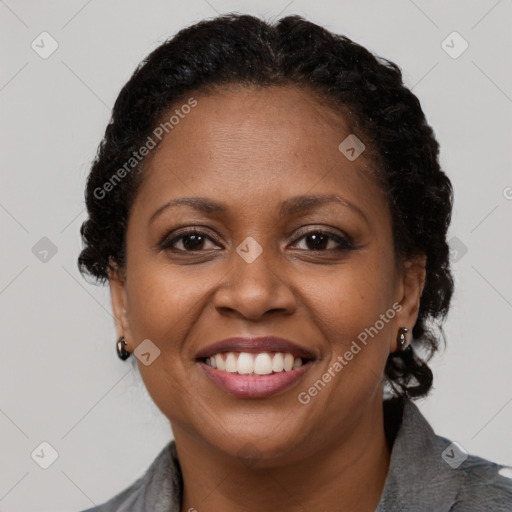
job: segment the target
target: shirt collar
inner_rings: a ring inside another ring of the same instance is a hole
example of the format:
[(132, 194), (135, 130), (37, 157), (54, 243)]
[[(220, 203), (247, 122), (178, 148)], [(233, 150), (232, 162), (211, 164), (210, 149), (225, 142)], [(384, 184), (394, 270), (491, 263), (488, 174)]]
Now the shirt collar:
[(394, 399), (395, 403), (401, 403), (403, 411), (402, 419), (392, 447), (389, 469), (379, 504), (375, 512), (402, 512), (406, 510), (425, 510), (425, 505), (431, 510), (438, 512), (449, 511), (455, 502), (464, 477), (463, 473), (455, 471), (442, 457), (442, 453), (450, 443), (447, 439), (437, 436), (414, 402), (407, 399)]

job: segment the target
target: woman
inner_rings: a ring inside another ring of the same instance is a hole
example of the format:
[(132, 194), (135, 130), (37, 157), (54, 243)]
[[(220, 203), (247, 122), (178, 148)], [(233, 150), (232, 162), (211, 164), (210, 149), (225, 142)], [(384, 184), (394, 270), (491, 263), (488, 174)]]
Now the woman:
[(150, 54), (121, 91), (89, 177), (86, 198), (89, 217), (81, 229), (84, 247), (78, 261), (81, 270), (110, 285), (121, 360), (133, 353), (148, 393), (171, 424), (174, 436), (143, 476), (105, 504), (89, 511), (328, 511), (512, 511), (512, 483), (495, 463), (467, 454), (460, 446), (435, 434), (412, 400), (429, 394), (433, 376), (425, 361), (436, 351), (441, 323), (448, 310), (453, 288), (446, 237), (452, 209), (452, 184), (439, 167), (437, 142), (416, 97), (403, 85), (400, 68), (342, 36), (335, 35), (295, 15), (272, 25), (248, 15), (227, 15), (186, 28)]

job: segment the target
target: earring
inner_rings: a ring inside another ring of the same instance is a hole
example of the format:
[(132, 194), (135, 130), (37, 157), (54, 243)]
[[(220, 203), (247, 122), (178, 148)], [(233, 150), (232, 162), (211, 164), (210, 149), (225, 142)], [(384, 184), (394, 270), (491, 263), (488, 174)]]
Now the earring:
[(125, 360), (129, 357), (130, 357), (131, 353), (125, 350), (124, 346), (128, 345), (127, 344), (126, 339), (122, 335), (117, 341), (116, 347), (117, 349), (117, 353), (120, 359)]
[(398, 345), (400, 349), (400, 350), (404, 350), (407, 344), (406, 334), (408, 331), (408, 329), (404, 327), (400, 327), (398, 331), (397, 340)]

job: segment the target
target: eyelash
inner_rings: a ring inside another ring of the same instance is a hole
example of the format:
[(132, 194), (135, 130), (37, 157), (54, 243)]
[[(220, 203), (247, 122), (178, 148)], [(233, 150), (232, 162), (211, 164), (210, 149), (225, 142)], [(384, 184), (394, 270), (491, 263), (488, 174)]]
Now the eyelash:
[[(322, 249), (318, 250), (310, 249), (305, 251), (314, 252), (323, 252), (338, 251), (353, 250), (354, 246), (349, 238), (327, 231), (319, 229), (314, 229), (301, 233), (299, 237), (295, 240), (294, 244), (311, 234), (320, 234), (328, 237), (340, 245), (334, 249)], [(209, 236), (204, 232), (195, 229), (192, 229), (182, 232), (170, 239), (168, 235), (164, 236), (159, 245), (159, 249), (185, 253), (205, 252), (201, 250), (188, 250), (176, 249), (172, 247), (176, 241), (178, 241), (187, 236), (194, 235), (199, 235), (213, 242), (217, 242), (213, 238)]]

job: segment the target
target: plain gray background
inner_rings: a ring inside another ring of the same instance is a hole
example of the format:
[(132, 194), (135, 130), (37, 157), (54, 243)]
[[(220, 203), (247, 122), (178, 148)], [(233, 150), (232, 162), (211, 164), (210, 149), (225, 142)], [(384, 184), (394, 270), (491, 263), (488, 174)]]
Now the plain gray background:
[[(271, 18), (296, 13), (346, 36), (400, 65), (406, 83), (418, 97), (441, 145), (441, 163), (455, 186), (455, 206), (451, 233), (457, 291), (446, 327), (448, 348), (434, 359), (435, 385), (428, 399), (416, 402), (438, 433), (460, 443), (467, 451), (512, 466), (512, 346), (511, 339), (512, 297), (511, 252), (512, 176), (510, 169), (512, 95), (511, 48), (511, 1), (321, 1), (288, 0), (251, 2), (221, 0), (157, 1), (112, 0), (30, 1), (0, 0), (0, 39), (1, 168), (0, 219), (2, 230), (2, 260), (0, 280), (1, 341), (0, 374), (0, 512), (81, 510), (108, 499), (139, 477), (172, 435), (168, 423), (148, 397), (129, 359), (125, 364), (115, 355), (115, 333), (108, 289), (88, 284), (79, 274), (75, 263), (81, 247), (79, 228), (85, 217), (83, 198), (85, 180), (117, 94), (142, 58), (182, 27), (218, 13), (241, 11)], [(54, 449), (59, 455), (48, 469), (42, 469), (36, 455), (43, 449), (46, 458)], [(59, 47), (45, 59), (39, 53), (51, 50), (52, 38)], [(465, 40), (469, 46), (460, 56)]]

